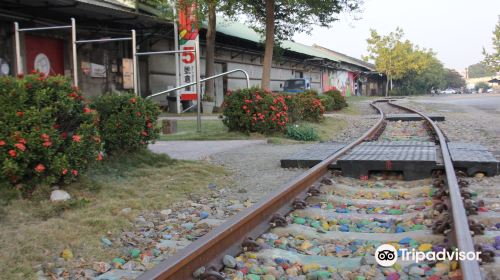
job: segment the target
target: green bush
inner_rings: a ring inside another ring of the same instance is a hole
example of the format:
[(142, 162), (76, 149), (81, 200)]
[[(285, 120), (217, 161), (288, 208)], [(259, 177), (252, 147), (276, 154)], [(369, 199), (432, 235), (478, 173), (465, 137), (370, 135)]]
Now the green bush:
[(281, 95), (276, 95), (258, 88), (254, 87), (249, 89), (242, 89), (232, 92), (227, 93), (223, 106), (223, 123), (228, 127), (230, 131), (239, 131), (247, 133), (256, 132), (267, 134), (278, 131), (284, 131), (287, 123), (289, 122), (287, 111), (288, 108), (285, 102), (285, 97)]
[(483, 92), (489, 89), (490, 87), (488, 83), (486, 82), (479, 82), (475, 84), (475, 90), (478, 91), (481, 89), (483, 90)]
[(97, 126), (98, 122), (97, 114), (86, 105), (81, 94), (77, 88), (73, 88), (68, 80), (62, 76), (46, 77), (43, 73), (16, 77), (0, 77), (0, 180), (18, 188), (24, 193), (31, 193), (37, 185), (67, 182), (73, 180), (91, 163), (102, 159), (101, 149), (102, 145)]
[(98, 97), (92, 104), (99, 114), (100, 120), (100, 133), (104, 141), (106, 153), (124, 152), (133, 151), (147, 146), (147, 144), (154, 141), (159, 136), (159, 130), (156, 124), (160, 111), (158, 105), (152, 101), (137, 97), (131, 94), (109, 94)]
[(287, 137), (295, 140), (304, 141), (316, 141), (320, 138), (318, 134), (314, 129), (313, 127), (308, 126), (304, 125), (290, 124), (291, 125), (287, 125), (286, 134)]
[[(341, 92), (337, 90), (330, 90), (323, 93), (324, 96), (329, 96), (333, 98), (333, 104), (330, 104), (330, 106), (331, 110), (339, 110), (343, 108), (348, 106), (348, 105), (344, 96), (342, 96)], [(330, 110), (326, 109), (329, 111), (331, 111)]]
[(320, 122), (323, 118), (323, 114), (325, 109), (320, 100), (314, 92), (310, 91), (308, 92), (302, 93), (294, 95), (290, 95), (286, 97), (286, 101), (289, 109), (289, 115), (292, 121), (292, 122), (303, 121)]

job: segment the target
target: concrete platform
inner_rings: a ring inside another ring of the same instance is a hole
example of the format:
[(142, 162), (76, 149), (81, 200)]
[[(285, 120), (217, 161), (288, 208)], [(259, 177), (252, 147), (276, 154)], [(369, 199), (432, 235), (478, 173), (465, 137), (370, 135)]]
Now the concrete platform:
[[(416, 121), (423, 120), (421, 116), (417, 114), (387, 114), (386, 116), (386, 120), (389, 121)], [(431, 114), (427, 116), (432, 119), (430, 120), (437, 121), (445, 121), (445, 117), (442, 115)]]
[(371, 171), (398, 171), (403, 173), (405, 180), (413, 180), (425, 178), (431, 176), (433, 170), (437, 169), (436, 145), (432, 142), (408, 141), (378, 141), (376, 142), (366, 142), (359, 145), (346, 155), (337, 161), (337, 165), (342, 171), (345, 176), (357, 178), (368, 176)]
[[(402, 172), (406, 180), (414, 180), (429, 177), (433, 170), (440, 170), (444, 169), (440, 147), (433, 142), (409, 141), (378, 141), (374, 142), (363, 142), (330, 166), (334, 169), (341, 169), (345, 176), (360, 178), (368, 175), (374, 171), (395, 171)], [(488, 152), (486, 148), (478, 144), (462, 143), (448, 143), (455, 168), (466, 171), (471, 176), (478, 172), (483, 172), (488, 176), (499, 174), (499, 163), (492, 154)], [(286, 159), (281, 159), (281, 166), (285, 168), (309, 168), (319, 163), (345, 146), (345, 143), (322, 143), (309, 147)]]
[(310, 168), (332, 155), (339, 150), (343, 148), (347, 144), (343, 143), (333, 142), (329, 142), (327, 143), (320, 143), (316, 145), (307, 148), (285, 159), (281, 159), (281, 168)]
[(469, 176), (473, 176), (475, 174), (479, 172), (483, 172), (488, 176), (494, 176), (500, 173), (500, 162), (483, 146), (479, 144), (475, 143), (464, 143), (450, 142), (448, 144), (452, 160), (455, 168), (465, 171)]

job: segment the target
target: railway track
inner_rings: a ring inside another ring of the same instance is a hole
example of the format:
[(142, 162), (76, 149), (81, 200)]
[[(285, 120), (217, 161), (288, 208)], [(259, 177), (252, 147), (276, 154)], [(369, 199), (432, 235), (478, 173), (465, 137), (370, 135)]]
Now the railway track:
[[(400, 258), (393, 266), (386, 267), (378, 266), (374, 254), (381, 244), (391, 244), (401, 255), (402, 249), (416, 249), (423, 252), (447, 250), (452, 253), (455, 248), (464, 252), (482, 251), (483, 262), (492, 261), (492, 251), (478, 247), (474, 248), (473, 235), (484, 234), (484, 226), (467, 218), (467, 214), (473, 214), (479, 205), (471, 199), (471, 191), (467, 189), (467, 181), (457, 179), (443, 133), (426, 115), (390, 102), (376, 102), (371, 105), (379, 112), (380, 117), (376, 124), (362, 136), (265, 199), (241, 212), (225, 223), (199, 239), (174, 256), (139, 277), (145, 279), (319, 279), (481, 279), (480, 267), (478, 261), (423, 261), (417, 263)], [(364, 141), (387, 140), (402, 140), (435, 141), (440, 145), (445, 167), (444, 174), (436, 172), (432, 178), (408, 182), (403, 180), (396, 174), (380, 174), (364, 180), (343, 177), (337, 172), (329, 169), (330, 164)], [(423, 117), (423, 121), (386, 123), (384, 119), (384, 111), (417, 113)]]

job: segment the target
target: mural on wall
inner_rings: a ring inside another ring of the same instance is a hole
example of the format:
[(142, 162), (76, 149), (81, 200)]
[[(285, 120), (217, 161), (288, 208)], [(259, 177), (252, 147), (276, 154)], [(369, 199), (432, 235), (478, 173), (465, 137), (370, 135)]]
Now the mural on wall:
[(350, 96), (355, 94), (355, 74), (351, 72), (347, 71), (338, 70), (336, 71), (323, 72), (323, 90), (326, 91), (333, 89), (337, 89), (341, 92), (343, 96)]

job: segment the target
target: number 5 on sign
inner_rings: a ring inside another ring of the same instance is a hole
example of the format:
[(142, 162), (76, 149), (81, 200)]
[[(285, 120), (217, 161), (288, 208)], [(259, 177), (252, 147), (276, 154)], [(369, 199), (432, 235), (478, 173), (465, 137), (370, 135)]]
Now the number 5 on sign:
[(185, 52), (182, 53), (182, 62), (188, 64), (189, 64), (193, 63), (195, 59), (195, 55), (193, 51), (194, 51), (195, 48), (190, 46), (184, 46), (183, 49)]

